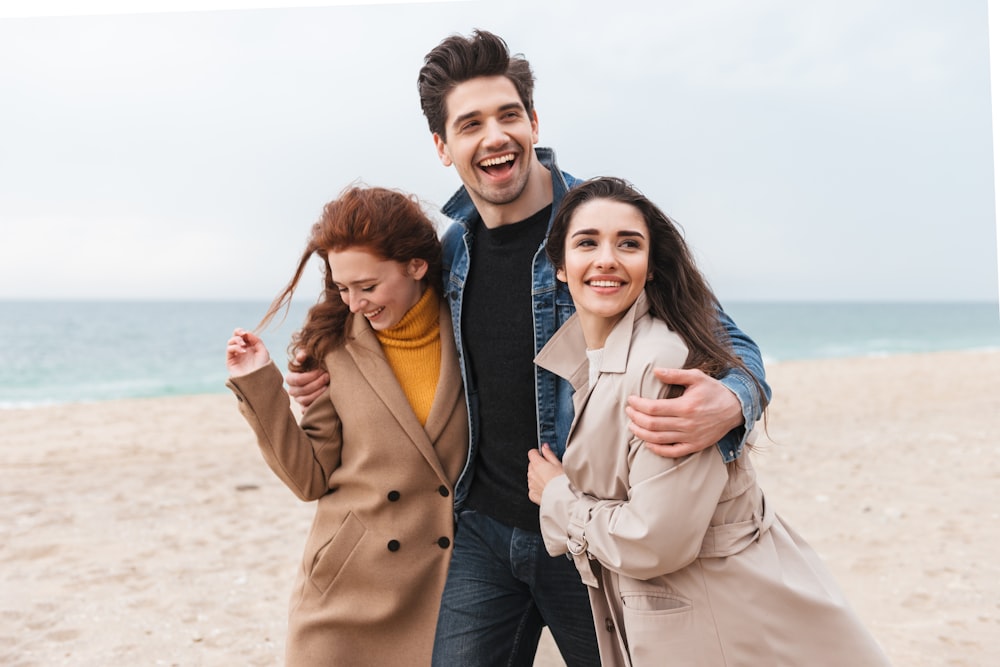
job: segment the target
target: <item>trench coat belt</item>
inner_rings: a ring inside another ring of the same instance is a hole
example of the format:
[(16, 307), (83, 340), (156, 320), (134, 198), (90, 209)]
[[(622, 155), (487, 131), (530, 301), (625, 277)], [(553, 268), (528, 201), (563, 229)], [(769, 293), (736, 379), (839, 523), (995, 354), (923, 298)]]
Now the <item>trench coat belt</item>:
[(774, 518), (774, 511), (767, 506), (762, 489), (758, 488), (759, 500), (751, 518), (745, 521), (712, 526), (707, 530), (698, 558), (716, 558), (730, 556), (740, 552), (759, 539), (772, 525)]
[(600, 585), (594, 570), (594, 564), (591, 560), (588, 551), (588, 545), (585, 533), (585, 527), (590, 515), (590, 508), (584, 503), (578, 503), (571, 516), (568, 527), (568, 536), (567, 541), (568, 557), (572, 558), (584, 584), (595, 588)]

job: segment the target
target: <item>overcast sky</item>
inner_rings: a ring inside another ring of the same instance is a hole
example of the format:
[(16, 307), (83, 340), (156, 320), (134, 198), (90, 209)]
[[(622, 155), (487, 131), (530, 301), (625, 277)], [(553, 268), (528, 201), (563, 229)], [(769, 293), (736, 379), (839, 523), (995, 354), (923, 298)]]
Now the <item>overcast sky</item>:
[[(25, 2), (0, 2), (0, 299), (270, 299), (287, 281), (322, 205), (354, 180), (412, 191), (436, 209), (460, 183), (455, 172), (440, 165), (418, 103), (415, 81), (424, 54), (446, 36), (484, 27), (501, 35), (534, 66), (541, 144), (556, 148), (560, 166), (580, 178), (607, 174), (627, 177), (679, 222), (717, 293), (726, 300), (997, 300), (997, 262), (986, 0), (784, 0), (510, 1), (406, 3), (73, 16), (24, 16)], [(34, 12), (67, 4), (35, 1)], [(207, 3), (200, 6), (228, 7), (250, 3)]]

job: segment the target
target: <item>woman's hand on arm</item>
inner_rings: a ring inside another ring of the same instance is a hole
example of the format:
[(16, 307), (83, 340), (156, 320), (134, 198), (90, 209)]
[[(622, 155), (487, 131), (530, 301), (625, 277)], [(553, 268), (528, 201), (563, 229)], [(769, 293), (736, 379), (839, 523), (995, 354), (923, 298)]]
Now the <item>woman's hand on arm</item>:
[(633, 395), (628, 398), (626, 413), (630, 420), (629, 428), (655, 454), (669, 458), (678, 458), (713, 446), (732, 430), (745, 424), (740, 401), (733, 392), (719, 381), (696, 369), (677, 369), (659, 368), (654, 370), (655, 376), (666, 385), (684, 385), (684, 392), (680, 397), (652, 399)]
[(246, 375), (266, 365), (270, 362), (269, 354), (262, 340), (257, 336), (238, 327), (227, 342), (226, 366), (231, 377), (237, 377)]

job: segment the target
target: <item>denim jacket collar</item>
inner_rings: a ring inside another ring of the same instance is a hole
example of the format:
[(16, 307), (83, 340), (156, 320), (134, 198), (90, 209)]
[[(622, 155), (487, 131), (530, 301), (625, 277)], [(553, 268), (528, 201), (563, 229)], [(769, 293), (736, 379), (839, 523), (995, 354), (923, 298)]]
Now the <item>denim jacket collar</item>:
[[(545, 147), (536, 147), (535, 152), (537, 159), (552, 174), (553, 198), (553, 209), (557, 208), (567, 190), (578, 181), (571, 176), (567, 184), (567, 174), (563, 174), (558, 167), (553, 149)], [(440, 211), (453, 220), (462, 224), (468, 229), (470, 223), (478, 214), (474, 204), (464, 184), (454, 194), (444, 205)]]

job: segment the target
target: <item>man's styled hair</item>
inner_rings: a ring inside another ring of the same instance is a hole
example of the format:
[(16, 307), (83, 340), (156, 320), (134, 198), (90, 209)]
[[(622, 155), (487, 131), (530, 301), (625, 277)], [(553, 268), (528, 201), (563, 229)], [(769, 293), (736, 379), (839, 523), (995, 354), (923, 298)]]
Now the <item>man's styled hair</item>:
[(427, 119), (430, 131), (445, 139), (445, 126), (447, 119), (446, 96), (458, 85), (476, 77), (504, 76), (512, 82), (528, 114), (532, 114), (534, 76), (527, 60), (520, 54), (511, 55), (505, 41), (494, 33), (476, 29), (471, 36), (452, 35), (446, 38), (425, 56), (423, 65), (418, 76), (418, 88), (422, 110)]

